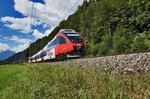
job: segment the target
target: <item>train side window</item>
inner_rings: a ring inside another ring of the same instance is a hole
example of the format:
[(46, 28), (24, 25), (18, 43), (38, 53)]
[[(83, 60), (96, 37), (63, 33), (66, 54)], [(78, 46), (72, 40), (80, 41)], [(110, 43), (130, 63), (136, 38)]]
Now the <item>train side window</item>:
[(53, 39), (52, 46), (55, 46), (57, 42), (56, 43), (56, 38), (54, 41)]
[(66, 39), (64, 37), (60, 36), (59, 37), (59, 44), (63, 44), (68, 43)]
[(40, 55), (40, 58), (44, 57), (43, 56), (43, 51)]
[(53, 40), (48, 46), (49, 49), (53, 48), (53, 47), (58, 45), (58, 38), (57, 38)]
[(42, 56), (42, 54), (43, 53), (39, 54), (39, 58), (43, 57)]
[(52, 46), (52, 44), (51, 42), (48, 46), (48, 48)]
[(33, 57), (33, 60), (35, 60), (35, 57)]
[(43, 54), (43, 56), (46, 56), (46, 51), (44, 51)]
[(40, 54), (40, 58), (46, 56), (46, 51), (45, 51)]
[(48, 45), (48, 49), (49, 48), (53, 47), (57, 45), (57, 39), (55, 39)]
[(58, 36), (55, 40), (55, 44), (56, 46), (59, 45), (59, 38)]

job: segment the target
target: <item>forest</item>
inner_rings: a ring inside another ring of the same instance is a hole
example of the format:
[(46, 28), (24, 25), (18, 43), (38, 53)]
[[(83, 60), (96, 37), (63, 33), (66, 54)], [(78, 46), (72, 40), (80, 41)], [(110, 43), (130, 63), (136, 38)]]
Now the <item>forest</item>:
[(18, 61), (22, 61), (32, 55), (36, 53), (44, 47), (57, 33), (60, 29), (73, 29), (78, 32), (83, 36), (86, 47), (86, 55), (89, 56), (94, 56), (109, 55), (121, 53), (132, 52), (140, 51), (145, 50), (150, 50), (150, 1), (148, 0), (88, 0), (84, 0), (83, 4), (80, 6), (78, 6), (78, 10), (73, 14), (69, 16), (67, 20), (65, 20), (61, 21), (59, 25), (54, 29), (50, 35), (38, 40), (37, 41), (32, 43), (27, 49), (22, 52), (18, 53), (22, 56), (16, 57), (18, 55), (15, 55), (5, 60), (5, 63), (10, 63)]

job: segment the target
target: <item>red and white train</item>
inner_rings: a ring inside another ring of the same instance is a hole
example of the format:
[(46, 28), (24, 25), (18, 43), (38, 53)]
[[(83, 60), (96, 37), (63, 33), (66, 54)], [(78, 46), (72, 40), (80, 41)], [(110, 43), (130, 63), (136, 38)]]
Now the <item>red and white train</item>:
[(81, 35), (73, 30), (71, 29), (61, 29), (57, 34), (44, 48), (34, 55), (30, 57), (29, 57), (28, 61), (29, 63), (32, 62), (38, 62), (47, 60), (56, 59), (61, 60), (72, 57), (80, 57), (85, 55), (85, 48), (84, 41)]

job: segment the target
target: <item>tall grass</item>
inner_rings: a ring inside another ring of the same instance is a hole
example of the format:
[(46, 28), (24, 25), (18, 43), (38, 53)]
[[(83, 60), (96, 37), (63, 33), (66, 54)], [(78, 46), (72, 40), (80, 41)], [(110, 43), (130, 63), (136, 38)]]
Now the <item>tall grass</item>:
[(4, 93), (5, 98), (10, 99), (36, 99), (63, 98), (84, 98), (111, 99), (120, 99), (145, 98), (150, 98), (150, 73), (148, 73), (144, 75), (138, 76), (140, 75), (133, 75), (125, 76), (125, 77), (118, 73), (114, 74), (111, 74), (111, 71), (107, 71), (96, 68), (84, 68), (82, 69), (74, 67), (69, 67), (69, 68), (58, 66), (52, 66), (45, 64), (28, 64), (26, 67), (22, 81), (16, 83), (11, 89), (7, 90), (5, 90), (5, 95)]
[(2, 95), (5, 89), (7, 89), (12, 86), (18, 81), (19, 81), (20, 77), (21, 78), (24, 68), (22, 65), (7, 65), (3, 66), (0, 66), (0, 97), (2, 97)]

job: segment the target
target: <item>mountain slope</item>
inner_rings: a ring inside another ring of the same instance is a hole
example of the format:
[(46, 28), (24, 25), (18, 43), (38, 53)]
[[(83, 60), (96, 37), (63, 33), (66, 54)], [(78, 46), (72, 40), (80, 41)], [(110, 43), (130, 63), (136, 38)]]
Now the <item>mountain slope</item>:
[(0, 52), (0, 60), (2, 60), (6, 59), (11, 56), (15, 54), (15, 52), (8, 50)]

